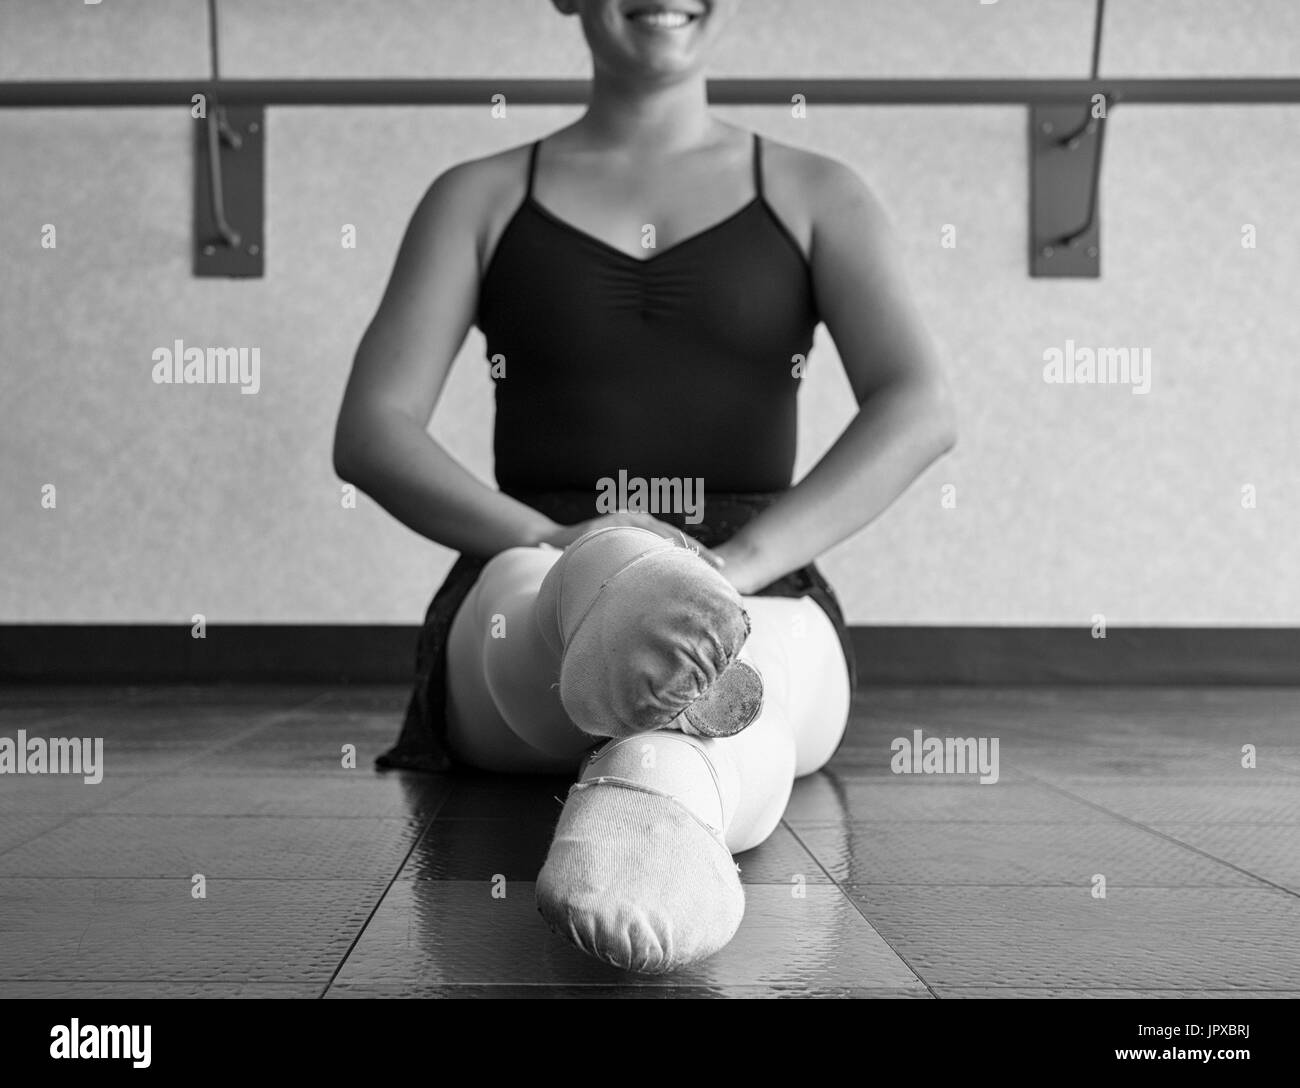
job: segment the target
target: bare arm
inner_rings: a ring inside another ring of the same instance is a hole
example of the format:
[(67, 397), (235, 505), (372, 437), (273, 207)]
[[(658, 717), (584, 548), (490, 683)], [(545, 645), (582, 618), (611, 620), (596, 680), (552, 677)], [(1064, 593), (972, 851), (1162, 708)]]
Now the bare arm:
[(726, 562), (724, 572), (742, 592), (753, 592), (814, 559), (876, 518), (933, 462), (955, 444), (955, 428), (948, 390), (935, 349), (911, 296), (887, 216), (865, 184), (848, 167), (826, 161), (813, 187), (815, 205), (811, 262), (818, 307), (836, 345), (859, 406), (857, 414), (815, 467), (797, 484), (716, 551)]
[(453, 360), (474, 320), (479, 281), (478, 223), (482, 189), (470, 166), (455, 167), (435, 180), (411, 218), (384, 297), (358, 348), (336, 426), (333, 463), (339, 476), (360, 488), (405, 525), (431, 540), (471, 555), (490, 556), (511, 546), (536, 544), (559, 529), (551, 519), (481, 482), (426, 431)]
[[(406, 526), (429, 539), (467, 554), (488, 557), (511, 547), (548, 543), (561, 548), (593, 527), (616, 524), (637, 525), (676, 539), (684, 535), (647, 513), (615, 513), (564, 526), (477, 479), (427, 431), (451, 365), (473, 321), (481, 275), (477, 229), (485, 199), (482, 182), (469, 164), (451, 169), (434, 182), (411, 218), (383, 299), (358, 349), (336, 426), (333, 464), (339, 476), (360, 488)], [(695, 543), (706, 560), (715, 562), (712, 552)]]

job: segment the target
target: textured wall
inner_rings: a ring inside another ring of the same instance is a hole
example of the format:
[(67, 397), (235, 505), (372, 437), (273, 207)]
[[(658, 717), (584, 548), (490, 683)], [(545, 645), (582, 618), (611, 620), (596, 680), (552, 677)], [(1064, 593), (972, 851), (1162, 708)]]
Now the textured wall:
[[(800, 122), (779, 108), (729, 109), (724, 114), (776, 138), (826, 151), (857, 166), (895, 216), (922, 305), (945, 353), (961, 405), (961, 445), (876, 523), (824, 561), (855, 623), (1085, 623), (1098, 610), (1114, 623), (1292, 623), (1300, 621), (1300, 584), (1281, 569), (1300, 527), (1290, 431), (1300, 400), (1293, 360), (1300, 251), (1293, 182), (1300, 171), (1298, 107), (1120, 107), (1108, 129), (1103, 187), (1103, 278), (1098, 281), (1031, 281), (1026, 273), (1026, 114), (1018, 108), (815, 108)], [(380, 296), (406, 219), (431, 177), (454, 161), (531, 139), (571, 119), (572, 109), (515, 108), (495, 122), (483, 108), (274, 109), (268, 113), (267, 274), (261, 281), (194, 280), (190, 275), (191, 135), (187, 115), (166, 109), (0, 111), (0, 621), (180, 622), (201, 611), (213, 622), (415, 622), (452, 556), (403, 529), (367, 501), (345, 510), (328, 460), (333, 419), (354, 348)], [(228, 76), (577, 76), (587, 69), (577, 32), (542, 0), (223, 1), (223, 69)], [(1086, 75), (1092, 6), (1083, 0), (746, 2), (718, 74)], [(186, 78), (206, 71), (205, 7), (198, 0), (0, 1), (0, 78)], [(1102, 69), (1119, 74), (1299, 74), (1297, 4), (1112, 0)], [(458, 455), (489, 479), (490, 389), (477, 333), (467, 341), (434, 422)], [(151, 351), (175, 341), (261, 348), (262, 391), (153, 385)], [(1077, 345), (1151, 348), (1152, 390), (1043, 384), (1042, 352), (1071, 338)], [(830, 444), (852, 409), (831, 343), (821, 334), (802, 399), (801, 472)], [(342, 224), (357, 225), (358, 249), (340, 247)], [(41, 485), (57, 486), (57, 508), (41, 509)], [(1242, 224), (1256, 226), (1258, 249), (1241, 248)], [(45, 223), (57, 226), (58, 248), (40, 248)], [(957, 249), (939, 246), (944, 224), (957, 227)], [(943, 485), (956, 486), (957, 509), (940, 506)], [(1242, 485), (1257, 487), (1257, 508), (1242, 508)]]

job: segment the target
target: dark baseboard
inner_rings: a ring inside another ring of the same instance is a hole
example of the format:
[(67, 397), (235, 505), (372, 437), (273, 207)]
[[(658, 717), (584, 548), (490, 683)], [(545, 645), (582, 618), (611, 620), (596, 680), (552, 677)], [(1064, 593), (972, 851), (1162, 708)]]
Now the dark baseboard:
[[(852, 629), (862, 684), (1079, 685), (1300, 684), (1300, 628), (1110, 628), (1105, 639), (1094, 639), (1088, 627), (857, 627)], [(417, 627), (390, 625), (210, 625), (203, 640), (192, 638), (188, 625), (0, 625), (0, 681), (63, 683), (200, 683), (245, 682), (408, 683), (412, 677)]]
[(1285, 685), (1300, 684), (1300, 628), (1225, 628), (1161, 627), (1107, 628), (1106, 638), (1094, 638), (1089, 627), (972, 627), (907, 626), (851, 628), (862, 684), (1073, 685), (1171, 685), (1240, 684)]
[(203, 639), (193, 638), (189, 625), (59, 625), (0, 625), (0, 681), (119, 683), (321, 682), (344, 683), (408, 682), (412, 679), (418, 627), (401, 625), (208, 625)]

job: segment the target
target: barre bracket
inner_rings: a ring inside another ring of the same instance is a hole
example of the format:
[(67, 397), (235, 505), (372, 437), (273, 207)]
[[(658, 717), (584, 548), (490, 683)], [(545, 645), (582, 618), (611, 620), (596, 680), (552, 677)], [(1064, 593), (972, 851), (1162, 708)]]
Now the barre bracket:
[[(1100, 258), (1098, 202), (1102, 148), (1106, 118), (1093, 118), (1091, 103), (1081, 112), (1078, 107), (1031, 106), (1029, 111), (1030, 163), (1030, 275), (1034, 277), (1100, 277)], [(1114, 100), (1107, 100), (1107, 113)]]
[[(264, 270), (264, 165), (265, 111), (263, 106), (221, 106), (211, 101), (212, 116), (195, 119), (193, 274), (197, 277), (261, 278)], [(213, 186), (214, 153), (217, 185)]]

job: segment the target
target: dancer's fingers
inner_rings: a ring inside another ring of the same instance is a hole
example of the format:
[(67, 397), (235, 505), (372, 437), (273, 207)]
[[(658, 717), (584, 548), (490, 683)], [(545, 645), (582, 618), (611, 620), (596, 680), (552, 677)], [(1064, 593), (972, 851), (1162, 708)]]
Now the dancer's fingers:
[(634, 524), (655, 532), (660, 535), (678, 542), (694, 551), (714, 568), (721, 570), (726, 563), (722, 557), (682, 530), (649, 514), (637, 513), (632, 516), (638, 519)]
[(725, 564), (725, 560), (714, 551), (704, 546), (700, 541), (672, 525), (644, 512), (620, 510), (562, 528), (543, 543), (552, 547), (563, 548), (592, 530), (614, 526), (628, 526), (642, 528), (683, 545), (702, 557), (713, 567), (720, 570)]

